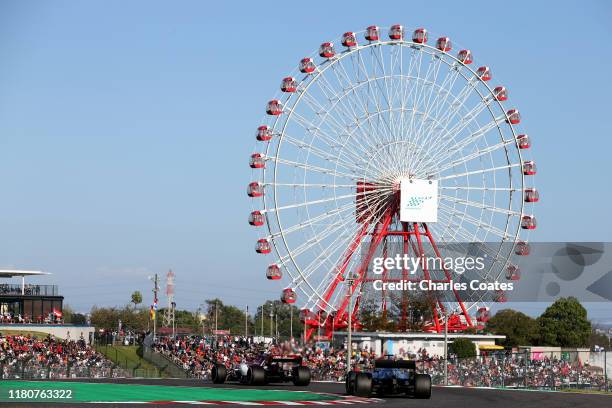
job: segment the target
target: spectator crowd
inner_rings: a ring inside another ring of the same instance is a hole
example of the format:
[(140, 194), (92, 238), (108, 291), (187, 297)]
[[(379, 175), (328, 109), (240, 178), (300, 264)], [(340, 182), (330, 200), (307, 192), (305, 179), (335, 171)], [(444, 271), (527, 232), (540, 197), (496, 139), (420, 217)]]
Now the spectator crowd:
[(49, 378), (54, 379), (84, 377), (106, 377), (122, 375), (118, 372), (114, 372), (112, 362), (89, 346), (82, 337), (77, 340), (59, 340), (50, 335), (45, 338), (39, 338), (28, 335), (4, 335), (0, 334), (0, 378), (4, 379), (13, 378)]
[[(278, 344), (254, 342), (252, 338), (247, 339), (238, 337), (211, 337), (189, 336), (180, 338), (158, 338), (153, 345), (154, 350), (164, 355), (181, 367), (191, 376), (205, 379), (209, 378), (212, 365), (217, 362), (223, 362), (228, 368), (243, 363), (249, 363), (262, 353), (266, 352), (274, 354), (302, 354), (304, 364), (311, 368), (313, 380), (336, 381), (343, 381), (346, 370), (346, 351), (342, 348), (301, 347), (294, 342), (286, 342)], [(605, 388), (605, 377), (602, 368), (590, 366), (579, 361), (571, 362), (556, 358), (546, 357), (539, 359), (528, 359), (525, 354), (497, 353), (492, 355), (472, 358), (458, 359), (451, 356), (448, 363), (448, 383), (452, 385), (549, 389), (581, 386), (600, 389)], [(426, 350), (419, 350), (418, 355), (409, 356), (417, 360), (417, 371), (431, 374), (434, 384), (442, 384), (444, 380), (444, 358), (430, 356)], [(353, 351), (353, 365), (361, 369), (370, 369), (376, 356), (372, 351)]]

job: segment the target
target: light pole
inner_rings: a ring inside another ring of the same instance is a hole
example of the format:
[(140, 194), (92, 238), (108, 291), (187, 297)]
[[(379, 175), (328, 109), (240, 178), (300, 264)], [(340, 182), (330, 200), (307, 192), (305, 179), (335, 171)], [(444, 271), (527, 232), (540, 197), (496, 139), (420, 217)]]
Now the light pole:
[(354, 279), (349, 277), (346, 281), (348, 288), (349, 304), (348, 313), (348, 324), (347, 347), (347, 362), (346, 360), (347, 368), (347, 372), (351, 371), (352, 346), (352, 314), (353, 310), (352, 300)]
[(448, 313), (446, 309), (445, 308), (444, 317), (445, 315), (444, 334), (444, 385), (448, 385), (448, 330)]
[(290, 339), (293, 339), (293, 306), (290, 305)]

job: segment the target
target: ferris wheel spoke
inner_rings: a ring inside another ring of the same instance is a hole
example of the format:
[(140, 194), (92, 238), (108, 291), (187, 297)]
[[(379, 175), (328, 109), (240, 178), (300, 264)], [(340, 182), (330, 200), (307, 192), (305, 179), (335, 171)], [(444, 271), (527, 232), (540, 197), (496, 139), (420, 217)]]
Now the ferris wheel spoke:
[(342, 172), (337, 170), (333, 170), (326, 168), (318, 166), (311, 165), (306, 163), (298, 162), (277, 157), (272, 160), (276, 163), (286, 165), (291, 167), (300, 168), (306, 170), (341, 178), (346, 178), (352, 180), (360, 180), (361, 178), (358, 174)]
[(446, 190), (468, 190), (491, 191), (500, 191), (513, 192), (520, 191), (520, 189), (507, 187), (509, 188), (495, 187), (482, 187), (460, 186), (439, 186), (439, 189)]
[(449, 213), (459, 217), (464, 221), (466, 221), (478, 228), (480, 228), (486, 231), (498, 236), (503, 239), (511, 238), (506, 232), (492, 226), (484, 224), (478, 219), (473, 217), (465, 212), (461, 213), (442, 203), (441, 202), (439, 208), (443, 211), (448, 211)]
[(479, 149), (475, 152), (471, 154), (464, 156), (453, 161), (449, 161), (446, 165), (440, 167), (443, 161), (453, 156), (451, 155), (445, 155), (433, 164), (437, 169), (438, 173), (441, 173), (448, 169), (464, 164), (476, 159), (480, 159), (481, 157), (505, 147), (514, 142), (508, 141), (504, 141), (487, 147), (483, 149)]
[(285, 133), (283, 136), (283, 139), (297, 148), (305, 150), (314, 155), (326, 161), (331, 162), (340, 167), (346, 170), (353, 171), (360, 171), (363, 163), (355, 162), (350, 162), (343, 159), (338, 156), (339, 155), (334, 156), (330, 154), (324, 150), (301, 141), (298, 139), (292, 137)]
[[(293, 110), (292, 117), (299, 123), (310, 132), (314, 131), (313, 135), (325, 142), (329, 145), (331, 149), (335, 149), (342, 148), (344, 152), (348, 153), (354, 159), (358, 160), (364, 152), (360, 152), (353, 149), (353, 145), (348, 145), (334, 138), (313, 123)], [(346, 135), (345, 130), (341, 128), (331, 129), (341, 135), (342, 134)]]
[(512, 216), (520, 216), (522, 213), (507, 209), (495, 207), (468, 200), (460, 199), (447, 195), (441, 194), (439, 197), (446, 200), (458, 203), (459, 204), (466, 205), (471, 207), (493, 212), (499, 213)]
[(438, 178), (438, 180), (446, 180), (473, 175), (486, 173), (493, 172), (501, 170), (506, 170), (515, 167), (519, 167), (521, 164), (510, 164), (506, 165), (500, 166), (484, 169), (471, 171), (445, 176)]

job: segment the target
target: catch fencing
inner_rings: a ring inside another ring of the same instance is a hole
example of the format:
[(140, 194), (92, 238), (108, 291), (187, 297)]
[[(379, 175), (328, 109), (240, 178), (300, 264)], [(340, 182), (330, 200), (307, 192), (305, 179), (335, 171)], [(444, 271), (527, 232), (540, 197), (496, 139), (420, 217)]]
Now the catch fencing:
[(602, 391), (612, 391), (611, 377), (612, 371), (612, 353), (604, 351), (596, 352), (586, 352), (516, 353), (510, 354), (502, 353), (486, 356), (459, 359), (455, 358), (449, 359), (447, 367), (447, 376), (445, 381), (444, 359), (433, 359), (421, 360), (417, 362), (417, 371), (431, 375), (433, 383), (471, 387), (492, 387), (522, 389), (557, 390), (570, 389), (576, 389)]

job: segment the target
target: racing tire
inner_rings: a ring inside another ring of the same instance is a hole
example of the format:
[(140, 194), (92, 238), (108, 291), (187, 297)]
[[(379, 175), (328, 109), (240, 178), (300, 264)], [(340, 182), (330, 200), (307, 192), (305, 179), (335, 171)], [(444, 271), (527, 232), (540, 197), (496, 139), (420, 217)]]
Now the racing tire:
[(247, 373), (248, 379), (248, 384), (253, 385), (264, 385), (266, 381), (265, 370), (261, 367), (255, 366), (251, 366), (253, 367), (249, 367), (248, 374)]
[(349, 395), (354, 395), (355, 389), (354, 391), (355, 377), (355, 373), (354, 371), (350, 371), (347, 375), (345, 382), (345, 386), (346, 394)]
[(214, 384), (222, 384), (226, 381), (227, 375), (227, 371), (226, 367), (222, 364), (214, 364), (211, 370), (211, 378)]
[(354, 395), (361, 397), (370, 397), (372, 392), (372, 378), (364, 373), (357, 373), (355, 377), (354, 384)]
[(309, 386), (311, 379), (311, 371), (309, 367), (303, 366), (299, 366), (294, 369), (293, 374), (293, 381), (294, 385), (299, 386)]
[(414, 394), (414, 398), (421, 399), (429, 399), (431, 396), (431, 390), (432, 386), (431, 379), (430, 375), (426, 374), (416, 374), (415, 377)]

